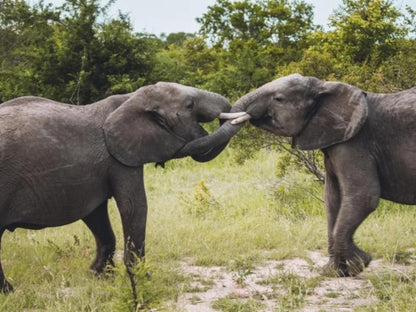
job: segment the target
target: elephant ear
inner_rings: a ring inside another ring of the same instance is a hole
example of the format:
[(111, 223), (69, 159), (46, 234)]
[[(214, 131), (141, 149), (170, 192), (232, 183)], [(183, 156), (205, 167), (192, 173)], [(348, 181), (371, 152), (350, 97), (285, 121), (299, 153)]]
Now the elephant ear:
[(367, 117), (368, 111), (366, 96), (362, 90), (347, 84), (336, 82), (318, 82), (322, 84), (322, 89), (317, 98), (315, 104), (315, 112), (299, 135), (294, 138), (294, 143), (302, 150), (322, 149), (332, 145), (346, 141), (356, 135), (364, 123)]
[[(171, 158), (174, 153), (182, 147), (184, 143), (172, 134), (169, 129), (162, 116), (157, 112), (158, 100), (149, 95), (154, 90), (150, 90), (153, 86), (140, 88), (130, 99), (125, 102), (108, 116), (104, 123), (103, 127), (106, 145), (109, 152), (112, 156), (125, 165), (130, 166), (138, 166), (145, 163), (156, 162), (162, 162)], [(145, 88), (148, 89), (143, 92)]]

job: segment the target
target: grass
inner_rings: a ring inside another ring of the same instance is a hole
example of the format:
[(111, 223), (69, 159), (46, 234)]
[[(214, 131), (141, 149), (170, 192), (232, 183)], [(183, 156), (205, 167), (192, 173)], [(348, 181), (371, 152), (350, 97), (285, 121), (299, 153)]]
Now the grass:
[(258, 301), (252, 300), (248, 300), (236, 299), (228, 297), (224, 297), (217, 300), (212, 304), (212, 307), (217, 310), (220, 310), (226, 312), (254, 312), (258, 311), (264, 307), (264, 306), (265, 305)]
[(280, 311), (295, 311), (302, 307), (306, 295), (313, 293), (314, 288), (319, 285), (321, 278), (319, 277), (307, 278), (301, 277), (291, 272), (283, 272), (273, 276), (270, 276), (264, 280), (263, 280), (258, 283), (265, 285), (271, 285), (274, 291), (274, 295), (279, 299), (280, 305)]
[[(130, 285), (122, 261), (123, 238), (119, 215), (114, 202), (110, 202), (110, 215), (117, 239), (116, 263), (117, 267), (114, 274), (108, 278), (96, 277), (88, 271), (95, 254), (95, 241), (87, 228), (81, 221), (62, 227), (34, 231), (19, 229), (12, 233), (5, 232), (2, 242), (2, 262), (6, 276), (16, 290), (10, 295), (0, 295), (0, 311), (126, 311), (158, 309), (158, 311), (175, 311), (175, 303), (182, 292), (190, 288), (191, 277), (181, 270), (179, 261), (185, 261), (190, 264), (207, 266), (222, 265), (234, 271), (236, 282), (243, 284), (245, 279), (257, 264), (265, 260), (304, 257), (307, 250), (326, 250), (326, 221), (322, 199), (323, 187), (309, 176), (290, 171), (282, 178), (277, 176), (276, 156), (274, 152), (261, 152), (243, 165), (233, 163), (233, 149), (228, 149), (215, 160), (204, 164), (198, 164), (189, 159), (168, 162), (165, 170), (148, 164), (145, 169), (145, 178), (149, 208), (146, 263), (137, 267), (138, 275), (145, 276), (139, 281), (138, 289), (140, 304), (136, 307), (132, 304)], [(411, 257), (408, 249), (416, 247), (416, 209), (383, 202), (380, 207), (359, 229), (356, 235), (356, 241), (363, 249), (372, 253), (373, 257), (406, 264)], [(372, 285), (372, 290), (378, 299), (377, 303), (363, 308), (359, 311), (412, 311), (406, 308), (416, 306), (415, 273), (404, 277), (396, 272), (391, 271), (379, 276), (365, 275)], [(279, 276), (275, 282), (290, 290), (282, 302), (282, 310), (287, 306), (301, 307), (306, 290), (313, 291), (314, 285), (295, 276)], [(259, 311), (264, 305), (252, 299), (244, 301), (226, 297), (215, 302), (213, 307), (222, 311)], [(195, 301), (199, 298), (196, 292)]]
[(374, 294), (378, 300), (378, 302), (372, 305), (361, 307), (356, 310), (365, 312), (374, 311), (415, 311), (416, 303), (416, 272), (408, 273), (393, 271), (387, 271), (380, 274), (371, 274), (368, 278), (373, 287)]

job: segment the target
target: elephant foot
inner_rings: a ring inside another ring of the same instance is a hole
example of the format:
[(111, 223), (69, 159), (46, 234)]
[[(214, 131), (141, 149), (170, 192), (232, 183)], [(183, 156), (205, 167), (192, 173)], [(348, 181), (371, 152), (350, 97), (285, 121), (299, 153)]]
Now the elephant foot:
[(108, 262), (103, 262), (97, 263), (95, 262), (91, 265), (90, 270), (93, 274), (97, 276), (105, 274), (105, 275), (110, 274), (112, 274), (114, 271), (114, 262), (111, 260), (106, 261)]
[(335, 259), (331, 258), (330, 259), (327, 264), (322, 267), (320, 272), (322, 276), (331, 277), (347, 277), (349, 276), (347, 264), (345, 260), (336, 262)]
[(352, 256), (344, 258), (343, 260), (338, 260), (334, 257), (330, 257), (328, 262), (321, 270), (321, 275), (329, 277), (353, 277), (359, 274), (368, 266), (372, 259), (371, 255), (363, 251), (356, 247)]
[(368, 266), (372, 259), (371, 255), (357, 248), (354, 252), (353, 256), (351, 258), (347, 259), (348, 271), (351, 277), (352, 276), (356, 276), (362, 272)]
[(0, 293), (6, 294), (9, 293), (13, 292), (14, 290), (12, 286), (7, 280), (3, 280), (3, 282), (0, 289)]

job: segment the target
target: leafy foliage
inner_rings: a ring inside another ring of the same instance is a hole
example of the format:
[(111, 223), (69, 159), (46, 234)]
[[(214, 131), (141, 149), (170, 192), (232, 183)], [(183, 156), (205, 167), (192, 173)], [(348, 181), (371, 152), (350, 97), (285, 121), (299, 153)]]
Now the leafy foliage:
[(42, 1), (31, 6), (20, 0), (3, 0), (0, 24), (0, 38), (2, 43), (0, 50), (0, 101), (23, 95), (37, 95), (75, 104), (86, 104), (114, 93), (131, 92), (147, 82), (152, 67), (154, 51), (160, 47), (160, 40), (152, 36), (133, 33), (131, 24), (127, 16), (120, 14), (118, 18), (99, 24), (99, 19), (106, 14), (108, 6), (101, 7), (99, 0), (67, 0), (60, 8), (55, 8), (50, 5), (45, 6)]
[(393, 55), (397, 52), (396, 39), (401, 38), (406, 34), (406, 29), (397, 23), (401, 13), (392, 5), (390, 0), (344, 0), (340, 9), (333, 14), (330, 20), (330, 24), (334, 29), (331, 35), (333, 41), (332, 46), (340, 55), (347, 60), (355, 63), (372, 62), (376, 63)]

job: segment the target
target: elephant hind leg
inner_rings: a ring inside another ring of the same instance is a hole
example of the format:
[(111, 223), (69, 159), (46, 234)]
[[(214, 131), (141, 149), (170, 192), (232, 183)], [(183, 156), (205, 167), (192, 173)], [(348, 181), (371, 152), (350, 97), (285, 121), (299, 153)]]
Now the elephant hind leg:
[[(2, 293), (6, 293), (13, 292), (13, 288), (11, 284), (7, 281), (4, 275), (3, 269), (0, 260), (0, 292)], [(1, 244), (1, 238), (4, 231), (4, 229), (1, 229), (0, 232), (0, 246)]]
[(90, 268), (93, 273), (98, 274), (103, 273), (108, 264), (109, 265), (114, 266), (113, 259), (115, 248), (115, 237), (111, 225), (108, 214), (107, 201), (105, 201), (90, 214), (82, 219), (91, 231), (95, 237), (97, 250), (96, 253), (96, 257), (93, 263)]

